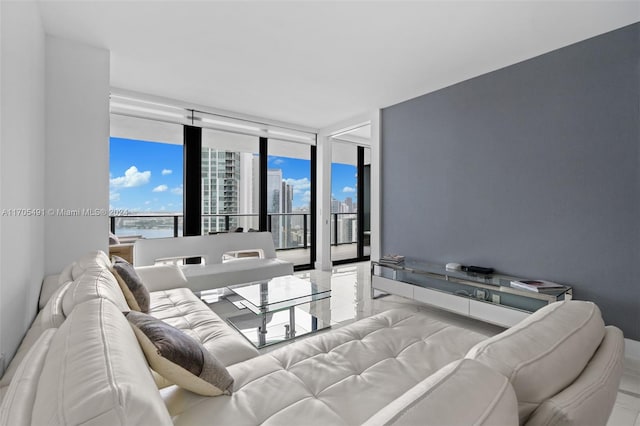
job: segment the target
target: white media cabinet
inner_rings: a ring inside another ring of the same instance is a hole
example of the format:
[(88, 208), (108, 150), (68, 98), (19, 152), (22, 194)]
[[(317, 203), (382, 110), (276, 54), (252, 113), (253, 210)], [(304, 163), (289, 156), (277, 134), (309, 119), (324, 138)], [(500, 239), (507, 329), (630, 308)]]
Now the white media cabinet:
[(550, 303), (560, 300), (568, 300), (572, 298), (572, 288), (567, 286), (557, 290), (541, 293), (513, 288), (509, 283), (520, 278), (497, 274), (487, 276), (459, 271), (447, 271), (444, 266), (415, 262), (408, 262), (400, 265), (371, 261), (372, 285), (372, 297), (375, 290), (416, 300), (443, 309), (505, 327), (510, 327), (526, 317), (531, 313)]

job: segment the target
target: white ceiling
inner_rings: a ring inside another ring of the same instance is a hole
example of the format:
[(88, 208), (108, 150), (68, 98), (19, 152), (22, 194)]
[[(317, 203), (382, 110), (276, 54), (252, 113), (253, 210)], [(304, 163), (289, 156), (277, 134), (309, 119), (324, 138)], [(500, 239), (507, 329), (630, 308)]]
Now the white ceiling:
[(640, 21), (640, 2), (524, 1), (421, 1), (405, 2), (253, 1), (131, 1), (125, 2), (40, 0), (43, 23), (48, 34), (106, 48), (111, 51), (111, 86), (267, 118), (320, 128), (375, 109), (391, 105), (635, 22)]

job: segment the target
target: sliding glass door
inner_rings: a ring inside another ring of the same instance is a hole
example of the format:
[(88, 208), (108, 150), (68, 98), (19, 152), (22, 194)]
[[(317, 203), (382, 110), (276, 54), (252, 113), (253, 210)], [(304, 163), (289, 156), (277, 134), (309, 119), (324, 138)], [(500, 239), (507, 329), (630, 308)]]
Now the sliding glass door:
[(311, 207), (314, 192), (312, 186), (314, 178), (313, 174), (312, 153), (313, 147), (307, 144), (273, 139), (269, 139), (266, 177), (267, 187), (266, 196), (267, 228), (273, 235), (274, 243), (278, 253), (278, 257), (291, 262), (299, 269), (303, 267), (311, 267), (313, 261), (312, 257), (314, 214)]
[(335, 140), (332, 145), (331, 188), (331, 257), (333, 264), (338, 264), (356, 261), (368, 260), (370, 253), (370, 149), (348, 142), (342, 142)]

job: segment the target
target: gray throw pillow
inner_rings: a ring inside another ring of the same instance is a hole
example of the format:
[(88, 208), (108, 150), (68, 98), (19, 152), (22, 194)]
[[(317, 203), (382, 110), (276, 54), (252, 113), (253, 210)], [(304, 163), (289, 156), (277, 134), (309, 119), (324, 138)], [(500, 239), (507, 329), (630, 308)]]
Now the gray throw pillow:
[(125, 314), (131, 325), (149, 364), (153, 370), (168, 380), (183, 388), (202, 395), (208, 396), (229, 395), (232, 391), (233, 379), (223, 364), (222, 364), (197, 341), (180, 330), (164, 322), (149, 315), (134, 311)]
[(150, 301), (150, 296), (149, 292), (142, 282), (132, 265), (125, 260), (117, 256), (113, 256), (113, 269), (114, 275), (118, 282), (129, 306), (133, 310), (140, 311), (145, 313), (149, 313)]

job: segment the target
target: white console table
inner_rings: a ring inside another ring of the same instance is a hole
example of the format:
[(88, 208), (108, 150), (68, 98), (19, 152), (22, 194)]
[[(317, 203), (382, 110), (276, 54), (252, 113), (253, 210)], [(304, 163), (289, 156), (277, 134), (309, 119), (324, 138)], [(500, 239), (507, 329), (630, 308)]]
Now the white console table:
[(398, 265), (371, 261), (372, 293), (376, 290), (416, 300), (443, 309), (505, 327), (510, 327), (526, 317), (531, 313), (550, 303), (560, 300), (568, 300), (572, 298), (572, 288), (568, 286), (552, 291), (539, 293), (510, 287), (510, 281), (522, 279), (520, 278), (497, 274), (487, 276), (459, 271), (449, 271), (442, 266), (425, 263), (409, 262)]

